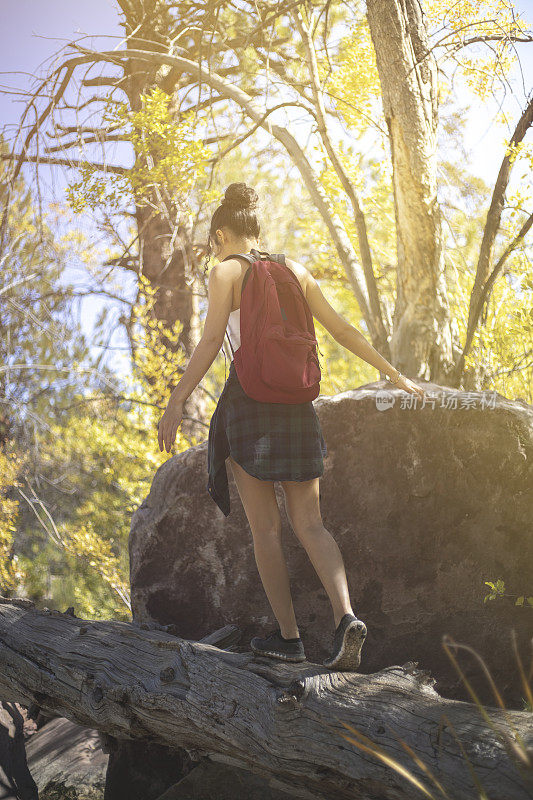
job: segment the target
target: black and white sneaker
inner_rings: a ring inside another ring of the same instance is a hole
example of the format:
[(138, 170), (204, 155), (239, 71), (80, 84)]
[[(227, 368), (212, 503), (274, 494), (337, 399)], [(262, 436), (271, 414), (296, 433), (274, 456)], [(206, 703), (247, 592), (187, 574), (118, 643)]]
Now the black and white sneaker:
[(367, 633), (367, 629), (364, 622), (351, 613), (348, 613), (343, 616), (338, 625), (334, 635), (332, 651), (331, 655), (322, 662), (324, 666), (337, 670), (355, 671), (359, 667), (361, 660), (361, 650)]
[(306, 660), (303, 644), (301, 637), (287, 639), (283, 638), (279, 627), (265, 637), (253, 637), (250, 643), (251, 648), (254, 653), (286, 661), (295, 662), (300, 662)]

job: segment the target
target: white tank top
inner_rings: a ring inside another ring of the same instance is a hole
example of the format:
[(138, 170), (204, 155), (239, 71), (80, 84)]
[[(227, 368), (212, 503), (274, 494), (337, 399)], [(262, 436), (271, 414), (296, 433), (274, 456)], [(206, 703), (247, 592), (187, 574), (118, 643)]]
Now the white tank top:
[(228, 334), (234, 351), (237, 350), (240, 345), (240, 308), (239, 308), (229, 313), (227, 328)]

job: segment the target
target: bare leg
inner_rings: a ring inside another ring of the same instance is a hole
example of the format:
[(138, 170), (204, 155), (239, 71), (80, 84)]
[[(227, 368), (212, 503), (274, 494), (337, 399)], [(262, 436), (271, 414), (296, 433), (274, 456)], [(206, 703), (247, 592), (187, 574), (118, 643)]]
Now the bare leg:
[(273, 612), (280, 626), (281, 634), (284, 638), (293, 638), (299, 636), (291, 595), (288, 569), (282, 547), (281, 534), (281, 519), (274, 488), (273, 481), (261, 480), (249, 475), (230, 455), (228, 458), (242, 503), (252, 532), (255, 558), (262, 583)]
[(329, 597), (333, 611), (335, 628), (346, 613), (354, 613), (351, 604), (343, 558), (336, 541), (323, 524), (319, 504), (319, 477), (306, 481), (282, 481), (285, 497), (287, 513), (295, 534), (305, 549)]

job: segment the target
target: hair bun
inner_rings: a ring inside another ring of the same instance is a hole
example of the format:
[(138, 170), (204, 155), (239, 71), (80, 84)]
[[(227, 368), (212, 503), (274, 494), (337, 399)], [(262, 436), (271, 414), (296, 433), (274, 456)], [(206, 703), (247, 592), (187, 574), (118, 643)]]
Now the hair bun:
[(222, 203), (236, 208), (251, 209), (255, 209), (259, 199), (257, 194), (252, 187), (248, 187), (245, 183), (241, 182), (242, 183), (233, 183), (227, 187)]

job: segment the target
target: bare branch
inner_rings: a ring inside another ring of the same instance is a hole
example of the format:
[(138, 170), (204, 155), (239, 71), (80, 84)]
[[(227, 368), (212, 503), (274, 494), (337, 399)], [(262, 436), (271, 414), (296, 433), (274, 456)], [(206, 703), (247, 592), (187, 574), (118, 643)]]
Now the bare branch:
[[(80, 126), (72, 125), (66, 126), (56, 122), (55, 129), (62, 134), (67, 134), (71, 133), (80, 134), (86, 134), (86, 133), (98, 135), (105, 135), (122, 127), (118, 124), (111, 125), (107, 128), (96, 126)], [(50, 137), (57, 138), (58, 135), (49, 132), (46, 134)]]
[(119, 85), (126, 82), (126, 76), (108, 77), (101, 76), (96, 78), (84, 79), (82, 82), (82, 86), (89, 87), (94, 87), (111, 86), (115, 88), (123, 88)]
[[(513, 164), (510, 155), (506, 154), (503, 158), (495, 184), (486, 220), (477, 266), (475, 280), (470, 299), (468, 324), (462, 359), (469, 352), (484, 301), (479, 302), (481, 297), (485, 298), (490, 288), (486, 285), (496, 237), (500, 227), (502, 213)], [(509, 146), (517, 145), (522, 141), (533, 122), (533, 96), (525, 109), (510, 140)], [(494, 280), (498, 270), (499, 261), (490, 277)], [(517, 241), (525, 235), (521, 232), (517, 238)], [(509, 253), (514, 249), (511, 242)], [(508, 254), (506, 250), (504, 261)]]
[(51, 154), (59, 152), (63, 152), (77, 146), (79, 147), (84, 145), (96, 143), (103, 144), (113, 142), (118, 142), (129, 141), (127, 134), (98, 134), (98, 135), (87, 137), (77, 139), (51, 146), (47, 146), (44, 151), (48, 154)]
[[(93, 167), (104, 172), (126, 175), (131, 171), (127, 168), (116, 165), (108, 165), (104, 163), (99, 163), (68, 158), (54, 158), (43, 156), (26, 156), (22, 158), (22, 163), (38, 163), (50, 165), (63, 166), (74, 168), (79, 168), (88, 164)], [(7, 161), (20, 159), (22, 154), (0, 154), (0, 160)]]
[[(480, 318), (483, 306), (488, 300), (491, 291), (496, 279), (501, 272), (505, 263), (509, 256), (522, 242), (524, 238), (533, 225), (533, 214), (530, 214), (522, 226), (519, 232), (507, 246), (494, 267), (482, 289), (472, 316), (476, 321)], [(472, 337), (465, 344), (463, 355), (467, 355), (467, 343), (470, 348)]]
[(34, 273), (28, 276), (25, 276), (0, 289), (0, 295), (1, 295), (14, 288), (33, 279), (38, 277), (38, 273)]
[(368, 237), (365, 217), (363, 213), (357, 191), (347, 174), (335, 150), (329, 133), (323, 97), (322, 88), (320, 83), (316, 53), (309, 26), (304, 20), (299, 9), (293, 13), (293, 18), (305, 48), (307, 63), (316, 112), (318, 132), (335, 171), (351, 204), (358, 235), (359, 247), (369, 299), (372, 323), (370, 330), (373, 339), (379, 341), (381, 348), (386, 347), (387, 335), (381, 309), (378, 289), (373, 269), (372, 258)]

